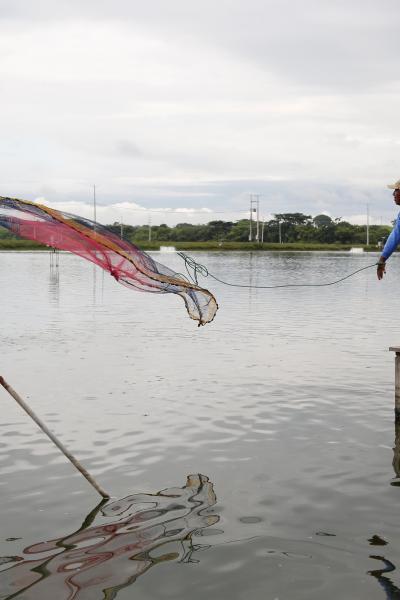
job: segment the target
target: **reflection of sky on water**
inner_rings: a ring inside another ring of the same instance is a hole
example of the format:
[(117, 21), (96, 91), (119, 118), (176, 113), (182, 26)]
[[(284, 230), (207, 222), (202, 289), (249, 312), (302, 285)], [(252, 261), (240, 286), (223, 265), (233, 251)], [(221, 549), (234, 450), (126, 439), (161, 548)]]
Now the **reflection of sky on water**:
[[(177, 473), (207, 473), (217, 488), (219, 524), (193, 533), (192, 540), (209, 545), (206, 552), (194, 552), (184, 560), (201, 559), (199, 565), (181, 565), (176, 559), (161, 564), (118, 595), (123, 600), (133, 593), (145, 600), (163, 595), (200, 600), (205, 597), (260, 600), (277, 597), (286, 600), (386, 599), (385, 579), (399, 587), (398, 570), (382, 572), (388, 564), (400, 566), (400, 539), (398, 521), (400, 466), (398, 441), (393, 455), (394, 360), (387, 347), (398, 344), (398, 292), (400, 284), (400, 255), (392, 256), (387, 278), (378, 284), (373, 268), (337, 286), (292, 290), (239, 290), (202, 280), (217, 296), (221, 308), (211, 326), (198, 328), (187, 318), (182, 300), (172, 295), (139, 294), (122, 287), (87, 262), (62, 253), (58, 271), (49, 269), (48, 253), (0, 253), (1, 326), (1, 373), (105, 488), (120, 499), (132, 490), (159, 490), (177, 481)], [(0, 557), (22, 557), (24, 561), (0, 564), (11, 573), (28, 560), (45, 562), (47, 554), (24, 554), (40, 540), (62, 538), (78, 527), (92, 489), (10, 398), (0, 390), (2, 413), (0, 421)], [(226, 253), (194, 253), (194, 257), (222, 280), (254, 284), (315, 283), (332, 281), (376, 260), (369, 255), (305, 253)], [(116, 565), (123, 581), (135, 574), (124, 570), (134, 562), (114, 559), (101, 564)], [(172, 268), (181, 271), (183, 262), (173, 253), (161, 259)], [(385, 548), (372, 548), (369, 541), (374, 534), (387, 541)], [(184, 550), (161, 545), (160, 553), (184, 555)], [(51, 580), (51, 576), (30, 588), (29, 593), (38, 593)], [(91, 527), (102, 525), (105, 518), (99, 513)], [(49, 565), (61, 559), (62, 547)], [(90, 599), (88, 586), (84, 600)]]
[[(12, 598), (21, 595), (27, 600), (55, 599), (60, 600), (78, 599), (93, 600), (115, 598), (119, 590), (133, 583), (136, 578), (153, 566), (167, 561), (194, 562), (193, 554), (207, 546), (192, 543), (192, 535), (218, 522), (218, 516), (207, 511), (217, 502), (212, 483), (204, 475), (189, 475), (185, 487), (165, 489), (156, 494), (135, 494), (114, 502), (100, 505), (87, 517), (79, 531), (65, 537), (32, 545), (26, 548), (22, 557), (3, 557), (4, 569), (0, 574), (0, 598)], [(92, 525), (99, 510), (107, 519), (106, 524)], [(7, 568), (9, 562), (13, 564)]]

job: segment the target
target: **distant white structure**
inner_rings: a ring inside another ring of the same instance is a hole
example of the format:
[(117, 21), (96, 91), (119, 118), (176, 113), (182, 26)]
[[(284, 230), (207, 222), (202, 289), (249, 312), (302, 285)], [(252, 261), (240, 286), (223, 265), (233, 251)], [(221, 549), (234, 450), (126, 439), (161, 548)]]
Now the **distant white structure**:
[(170, 253), (172, 252), (176, 252), (176, 248), (173, 246), (160, 246), (160, 252)]
[(364, 249), (361, 247), (352, 247), (349, 252), (351, 253), (360, 254), (364, 252)]

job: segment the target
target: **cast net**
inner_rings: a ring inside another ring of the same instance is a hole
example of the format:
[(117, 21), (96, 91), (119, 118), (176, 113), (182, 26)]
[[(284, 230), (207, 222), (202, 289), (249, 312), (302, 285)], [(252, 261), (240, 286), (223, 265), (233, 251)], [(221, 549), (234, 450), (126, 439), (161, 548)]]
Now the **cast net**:
[(6, 197), (0, 197), (0, 225), (20, 237), (32, 240), (56, 249), (68, 251), (94, 263), (108, 272), (120, 283), (135, 290), (154, 293), (171, 293), (179, 295), (184, 300), (189, 316), (203, 325), (212, 321), (218, 308), (216, 300), (211, 292), (187, 280), (182, 276), (156, 261), (149, 255), (128, 241), (121, 239), (106, 227), (87, 219), (53, 209), (43, 205)]

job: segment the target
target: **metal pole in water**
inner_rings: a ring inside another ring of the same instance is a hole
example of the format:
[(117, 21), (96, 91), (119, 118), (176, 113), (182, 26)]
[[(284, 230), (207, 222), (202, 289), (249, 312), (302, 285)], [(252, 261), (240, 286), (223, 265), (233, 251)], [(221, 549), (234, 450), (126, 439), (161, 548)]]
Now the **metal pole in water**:
[(395, 417), (396, 421), (400, 421), (400, 347), (390, 347), (389, 350), (395, 352), (396, 356), (395, 357)]
[(13, 388), (6, 382), (2, 376), (0, 376), (0, 383), (4, 388), (16, 401), (23, 409), (35, 422), (39, 427), (61, 451), (66, 457), (88, 481), (102, 497), (106, 499), (110, 498), (110, 495), (99, 486), (95, 480), (79, 462), (66, 448), (47, 427), (32, 410)]

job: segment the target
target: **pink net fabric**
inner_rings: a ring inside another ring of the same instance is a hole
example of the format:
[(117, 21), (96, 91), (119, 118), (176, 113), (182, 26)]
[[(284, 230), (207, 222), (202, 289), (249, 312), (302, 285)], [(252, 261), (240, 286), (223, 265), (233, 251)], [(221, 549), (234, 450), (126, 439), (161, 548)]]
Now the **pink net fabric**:
[(215, 316), (218, 306), (215, 298), (211, 292), (187, 281), (170, 269), (159, 263), (128, 241), (122, 240), (112, 232), (102, 225), (81, 217), (52, 209), (43, 205), (11, 198), (0, 197), (0, 226), (4, 227), (20, 237), (36, 241), (44, 245), (73, 253), (94, 263), (110, 273), (120, 283), (135, 290), (157, 293), (173, 293), (182, 297), (190, 317), (198, 322), (199, 326), (211, 322)]

